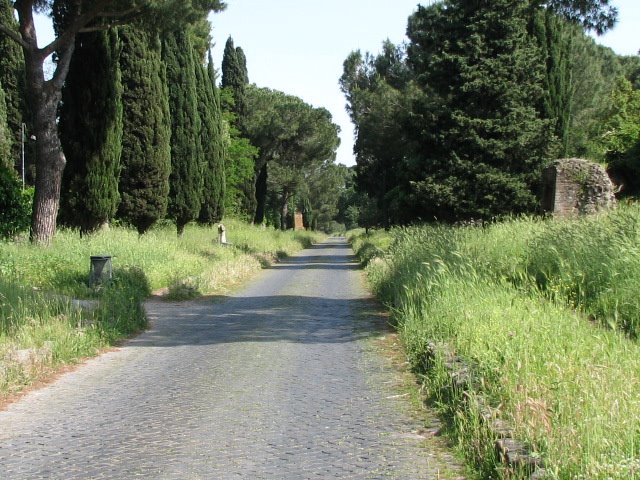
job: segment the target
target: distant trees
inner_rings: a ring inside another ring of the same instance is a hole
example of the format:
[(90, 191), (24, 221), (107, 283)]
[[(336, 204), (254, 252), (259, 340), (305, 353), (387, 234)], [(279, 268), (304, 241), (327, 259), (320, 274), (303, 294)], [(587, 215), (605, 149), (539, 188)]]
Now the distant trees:
[(340, 80), (340, 85), (348, 100), (347, 109), (355, 126), (356, 138), (354, 149), (357, 161), (355, 182), (361, 192), (366, 192), (377, 206), (376, 222), (388, 226), (390, 215), (397, 216), (400, 212), (399, 201), (403, 195), (400, 190), (408, 185), (407, 175), (411, 157), (411, 142), (408, 136), (407, 123), (413, 100), (418, 91), (413, 78), (413, 74), (406, 62), (406, 52), (404, 46), (395, 46), (389, 41), (384, 41), (382, 53), (376, 57), (356, 51), (349, 55), (344, 64), (344, 73)]
[(313, 169), (302, 184), (298, 194), (298, 210), (303, 213), (306, 226), (314, 230), (324, 230), (329, 231), (333, 221), (337, 220), (339, 212), (338, 205), (347, 183), (349, 174), (348, 167), (326, 160)]
[(333, 161), (339, 142), (338, 133), (340, 128), (332, 122), (331, 115), (327, 110), (310, 106), (297, 97), (269, 89), (252, 87), (247, 90), (248, 113), (245, 122), (245, 129), (250, 140), (260, 151), (256, 164), (260, 166), (256, 192), (258, 206), (254, 222), (259, 224), (264, 221), (269, 193), (274, 199), (277, 220), (281, 228), (286, 229), (289, 203), (298, 192), (305, 179), (325, 161)]

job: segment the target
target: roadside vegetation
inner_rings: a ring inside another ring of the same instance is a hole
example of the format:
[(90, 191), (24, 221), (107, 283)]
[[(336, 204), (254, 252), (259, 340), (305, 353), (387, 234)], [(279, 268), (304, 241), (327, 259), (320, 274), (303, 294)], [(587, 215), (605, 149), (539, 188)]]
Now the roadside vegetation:
[[(163, 298), (174, 300), (192, 298), (211, 293), (224, 294), (268, 264), (310, 245), (322, 237), (314, 232), (287, 232), (256, 227), (237, 221), (226, 221), (228, 248), (217, 244), (217, 229), (188, 225), (182, 238), (176, 238), (174, 225), (158, 226), (141, 236), (131, 229), (115, 228), (87, 237), (80, 238), (77, 231), (63, 230), (58, 232), (51, 247), (44, 250), (26, 241), (0, 243), (0, 401), (64, 365), (74, 363), (85, 357), (93, 355), (146, 326), (142, 301), (155, 291), (163, 294)], [(109, 284), (96, 289), (88, 287), (89, 258), (93, 255), (112, 255), (113, 279)]]
[[(453, 438), (484, 478), (519, 478), (517, 473), (505, 470), (497, 461), (494, 445), (496, 438), (480, 421), (483, 405), (489, 404), (492, 415), (514, 427), (515, 437), (524, 441), (547, 465), (547, 479), (640, 479), (640, 346), (638, 342), (640, 307), (636, 294), (640, 289), (640, 207), (624, 206), (613, 212), (579, 220), (557, 221), (523, 218), (477, 227), (423, 226), (352, 235), (353, 246), (368, 264), (367, 273), (373, 290), (391, 309), (414, 368), (423, 375), (426, 389), (451, 421)], [(471, 385), (466, 393), (452, 391), (443, 369), (449, 351), (463, 358), (472, 374)], [(429, 351), (436, 351), (430, 370), (423, 369)]]

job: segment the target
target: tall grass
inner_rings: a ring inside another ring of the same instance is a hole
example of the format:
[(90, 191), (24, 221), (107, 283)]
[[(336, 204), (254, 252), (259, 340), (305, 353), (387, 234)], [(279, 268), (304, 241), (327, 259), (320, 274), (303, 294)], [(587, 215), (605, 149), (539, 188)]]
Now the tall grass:
[[(223, 247), (217, 243), (217, 229), (188, 225), (182, 238), (178, 238), (173, 226), (160, 226), (142, 236), (130, 229), (114, 228), (82, 239), (76, 231), (60, 230), (50, 248), (43, 248), (20, 242), (0, 242), (0, 397), (17, 391), (61, 364), (72, 363), (83, 357), (93, 355), (101, 349), (144, 327), (146, 322), (141, 302), (154, 290), (168, 290), (168, 298), (182, 299), (209, 293), (223, 294), (276, 258), (292, 254), (323, 237), (311, 232), (283, 232), (255, 227), (232, 220), (226, 222), (227, 238), (233, 247)], [(111, 283), (98, 289), (88, 287), (89, 257), (95, 255), (112, 255), (114, 278)], [(92, 299), (96, 307), (80, 308), (74, 299)]]
[[(640, 345), (632, 338), (636, 334), (640, 310), (632, 294), (640, 288), (639, 244), (636, 227), (640, 208), (626, 207), (607, 215), (565, 222), (519, 219), (482, 228), (421, 227), (391, 230), (386, 239), (392, 242), (386, 253), (370, 261), (366, 271), (376, 293), (396, 311), (396, 320), (413, 364), (419, 368), (431, 341), (444, 346), (467, 360), (476, 380), (468, 397), (482, 396), (491, 402), (496, 416), (514, 425), (517, 436), (527, 441), (548, 463), (548, 479), (640, 479)], [(456, 423), (458, 439), (486, 476), (510, 477), (496, 466), (492, 439), (477, 423), (477, 412), (460, 410), (460, 405), (448, 398), (439, 397)], [(445, 383), (443, 375), (430, 374), (430, 389), (439, 396)], [(592, 321), (595, 317), (604, 323), (604, 329)]]
[(549, 224), (542, 233), (532, 240), (526, 265), (526, 272), (535, 278), (537, 286), (553, 298), (562, 298), (572, 306), (590, 315), (599, 321), (614, 328), (620, 328), (635, 338), (640, 332), (640, 229), (640, 208), (624, 206), (616, 212), (587, 219)]

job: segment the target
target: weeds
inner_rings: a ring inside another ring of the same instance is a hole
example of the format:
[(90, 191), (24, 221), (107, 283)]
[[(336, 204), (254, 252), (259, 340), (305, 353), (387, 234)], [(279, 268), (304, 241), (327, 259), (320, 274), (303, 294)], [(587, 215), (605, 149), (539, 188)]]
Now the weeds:
[[(640, 346), (636, 340), (640, 311), (636, 293), (640, 290), (639, 241), (637, 227), (640, 208), (627, 206), (607, 215), (563, 222), (518, 219), (482, 228), (433, 226), (396, 229), (384, 235), (390, 247), (368, 260), (367, 274), (373, 290), (394, 310), (399, 330), (413, 365), (420, 369), (430, 341), (445, 346), (467, 360), (476, 380), (468, 396), (480, 395), (489, 401), (496, 415), (514, 426), (516, 436), (527, 442), (548, 464), (548, 479), (639, 479), (640, 433)], [(520, 478), (518, 473), (501, 469), (495, 463), (492, 437), (480, 426), (477, 413), (443, 393), (446, 381), (436, 370), (428, 375), (428, 386), (453, 419), (455, 436), (465, 452), (485, 477)], [(367, 238), (361, 234), (358, 241), (367, 242)]]
[[(77, 232), (61, 230), (56, 236), (53, 245), (46, 249), (19, 242), (0, 242), (0, 397), (16, 392), (61, 364), (73, 363), (84, 357), (94, 355), (99, 351), (144, 328), (146, 323), (142, 302), (154, 290), (168, 288), (168, 298), (175, 300), (188, 299), (211, 293), (224, 294), (261, 268), (260, 258), (289, 255), (323, 237), (309, 232), (284, 232), (262, 229), (231, 220), (226, 222), (228, 239), (236, 247), (226, 248), (217, 244), (216, 229), (189, 225), (180, 239), (176, 236), (174, 226), (159, 226), (141, 237), (133, 230), (114, 228), (89, 237), (80, 238)], [(89, 256), (104, 254), (113, 256), (114, 279), (100, 289), (88, 288)], [(80, 308), (74, 299), (93, 299), (96, 308)]]

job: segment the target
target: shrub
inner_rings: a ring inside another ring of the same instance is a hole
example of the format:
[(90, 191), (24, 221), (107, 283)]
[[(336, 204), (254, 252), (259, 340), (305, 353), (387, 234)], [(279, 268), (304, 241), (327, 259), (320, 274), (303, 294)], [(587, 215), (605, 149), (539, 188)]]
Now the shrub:
[(23, 192), (17, 178), (8, 168), (0, 166), (0, 237), (5, 238), (10, 238), (28, 229), (30, 222), (32, 195), (33, 191), (30, 189)]

